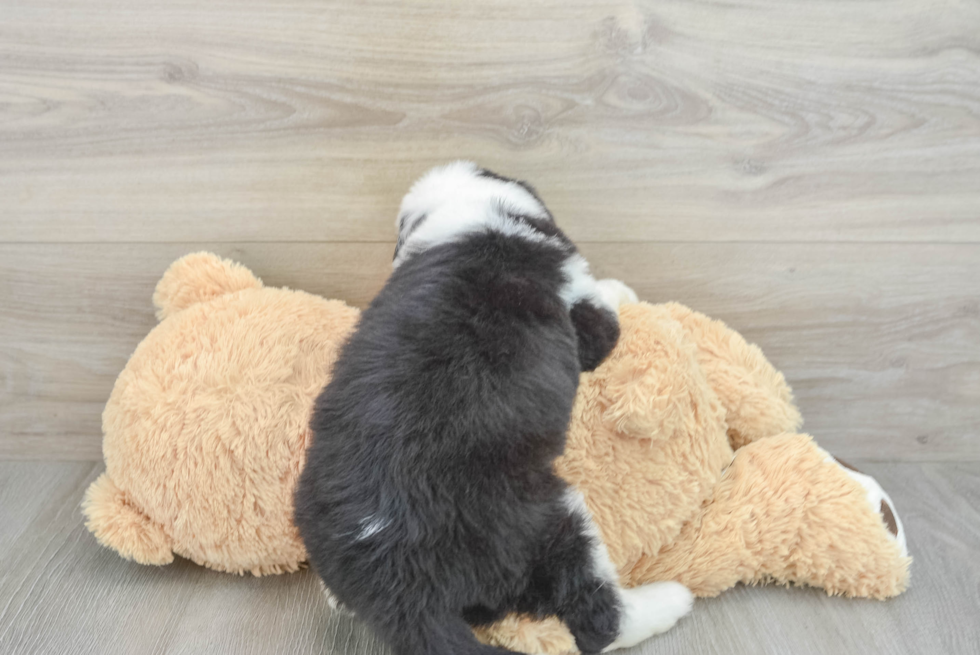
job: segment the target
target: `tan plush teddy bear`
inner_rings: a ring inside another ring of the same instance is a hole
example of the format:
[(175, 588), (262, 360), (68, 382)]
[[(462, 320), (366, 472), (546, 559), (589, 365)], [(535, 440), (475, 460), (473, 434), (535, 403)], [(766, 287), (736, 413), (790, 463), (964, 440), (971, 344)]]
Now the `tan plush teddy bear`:
[[(882, 599), (901, 593), (907, 587), (910, 561), (901, 524), (889, 498), (874, 480), (837, 461), (806, 435), (792, 432), (802, 423), (785, 380), (764, 357), (761, 351), (724, 325), (678, 304), (652, 305), (641, 303), (620, 307), (622, 337), (611, 355), (595, 372), (582, 375), (564, 456), (556, 462), (559, 473), (583, 492), (625, 587), (660, 580), (678, 580), (700, 597), (714, 596), (738, 583), (804, 584), (824, 588), (828, 593)], [(512, 616), (478, 633), (483, 641), (527, 652), (563, 653), (576, 651), (571, 635), (559, 621)]]
[[(901, 525), (890, 500), (873, 479), (841, 465), (806, 436), (794, 433), (801, 421), (785, 382), (760, 353), (729, 328), (681, 306), (638, 303), (620, 307), (622, 336), (611, 357), (592, 373), (583, 374), (570, 426), (566, 451), (555, 465), (560, 474), (582, 491), (625, 586), (666, 579), (682, 581), (698, 596), (713, 596), (738, 583), (798, 583), (821, 587), (833, 594), (886, 598), (905, 590), (910, 562)], [(267, 288), (246, 268), (205, 252), (175, 261), (158, 284), (153, 298), (161, 321), (138, 347), (117, 381), (103, 415), (105, 472), (88, 490), (83, 507), (89, 528), (101, 543), (142, 564), (167, 564), (175, 553), (212, 569), (258, 575), (297, 570), (305, 560), (305, 551), (292, 521), (292, 494), (310, 436), (308, 421), (313, 401), (328, 379), (330, 368), (360, 312), (342, 303), (294, 290)], [(574, 642), (561, 622), (513, 616), (477, 633), (484, 640), (524, 652), (574, 652)]]

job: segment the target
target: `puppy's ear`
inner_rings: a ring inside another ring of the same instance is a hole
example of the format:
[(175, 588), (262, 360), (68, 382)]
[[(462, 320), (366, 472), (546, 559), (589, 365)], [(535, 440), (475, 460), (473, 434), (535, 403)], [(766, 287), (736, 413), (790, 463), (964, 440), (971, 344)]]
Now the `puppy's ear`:
[(409, 236), (419, 228), (425, 221), (428, 215), (424, 213), (413, 220), (411, 216), (407, 214), (400, 215), (398, 222), (398, 238), (395, 249), (393, 260), (397, 260), (399, 254)]
[(393, 256), (393, 261), (397, 260), (399, 254), (405, 242), (405, 228), (409, 217), (407, 213), (403, 213), (399, 215), (397, 222), (397, 231), (398, 233), (397, 240)]
[(615, 313), (606, 307), (601, 307), (587, 300), (580, 300), (573, 305), (570, 311), (570, 317), (577, 336), (579, 358), (582, 371), (592, 371), (607, 357), (616, 344), (620, 334), (619, 322)]

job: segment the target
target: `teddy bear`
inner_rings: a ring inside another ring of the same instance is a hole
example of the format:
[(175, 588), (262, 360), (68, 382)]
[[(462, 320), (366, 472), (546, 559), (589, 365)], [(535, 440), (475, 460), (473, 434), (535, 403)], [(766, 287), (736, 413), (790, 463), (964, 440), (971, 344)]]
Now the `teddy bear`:
[[(910, 563), (903, 526), (889, 497), (876, 481), (821, 449), (809, 435), (795, 433), (802, 421), (784, 377), (767, 361), (760, 350), (723, 324), (675, 303), (656, 305), (640, 303), (620, 307), (621, 337), (612, 354), (595, 372), (582, 374), (564, 455), (556, 461), (557, 472), (582, 491), (625, 587), (661, 580), (675, 580), (687, 586), (696, 597), (712, 597), (737, 584), (797, 584), (823, 588), (830, 595), (884, 599), (900, 594), (908, 585)], [(572, 636), (559, 620), (512, 616), (477, 633), (484, 642), (530, 653), (577, 653)]]
[[(655, 305), (642, 302), (620, 305), (621, 336), (613, 352), (596, 370), (582, 374), (563, 453), (555, 471), (581, 491), (625, 587), (660, 580), (677, 580), (702, 597), (714, 596), (738, 583), (802, 584), (824, 588), (829, 594), (884, 599), (901, 593), (908, 584), (910, 563), (902, 523), (889, 497), (875, 480), (834, 459), (799, 429), (802, 421), (786, 381), (757, 348), (723, 324), (675, 303)], [(160, 322), (136, 348), (114, 386), (103, 415), (105, 472), (89, 487), (82, 505), (87, 527), (102, 544), (141, 564), (164, 565), (177, 554), (214, 570), (260, 575), (296, 571), (305, 565), (306, 553), (292, 520), (293, 492), (311, 436), (308, 423), (314, 400), (329, 379), (330, 368), (359, 317), (358, 309), (301, 291), (267, 287), (244, 266), (208, 253), (193, 253), (171, 264), (152, 295)], [(575, 653), (574, 639), (558, 619), (510, 616), (493, 625), (475, 629), (480, 640), (528, 653)]]

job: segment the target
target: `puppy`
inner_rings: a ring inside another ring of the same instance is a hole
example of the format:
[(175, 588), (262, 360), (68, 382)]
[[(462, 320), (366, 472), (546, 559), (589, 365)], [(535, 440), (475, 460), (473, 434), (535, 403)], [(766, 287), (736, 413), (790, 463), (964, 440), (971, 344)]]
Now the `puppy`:
[(674, 624), (692, 605), (688, 589), (672, 581), (623, 590), (581, 496), (553, 473), (552, 463), (562, 453), (580, 372), (595, 369), (619, 339), (617, 304), (635, 296), (622, 282), (593, 280), (585, 260), (556, 224), (533, 188), (461, 161), (429, 172), (413, 186), (401, 205), (393, 273), (367, 310), (334, 365), (332, 380), (317, 399), (312, 420), (313, 439), (296, 493), (296, 522), (315, 570), (336, 597), (377, 631), (399, 655), (461, 655), (511, 652), (478, 643), (469, 626), (489, 623), (512, 611), (564, 620), (583, 654), (631, 645)]

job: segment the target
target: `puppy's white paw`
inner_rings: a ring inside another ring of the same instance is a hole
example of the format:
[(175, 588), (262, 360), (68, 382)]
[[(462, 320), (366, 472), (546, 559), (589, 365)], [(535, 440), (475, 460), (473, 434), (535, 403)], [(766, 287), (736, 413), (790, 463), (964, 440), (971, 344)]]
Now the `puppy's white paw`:
[(657, 582), (629, 589), (622, 589), (623, 614), (619, 637), (603, 651), (607, 651), (633, 646), (654, 635), (665, 632), (675, 625), (679, 619), (690, 612), (694, 598), (690, 591), (682, 584), (675, 582)]
[(637, 294), (628, 286), (619, 280), (608, 278), (597, 281), (597, 286), (600, 294), (605, 304), (614, 309), (618, 309), (621, 304), (638, 302)]

